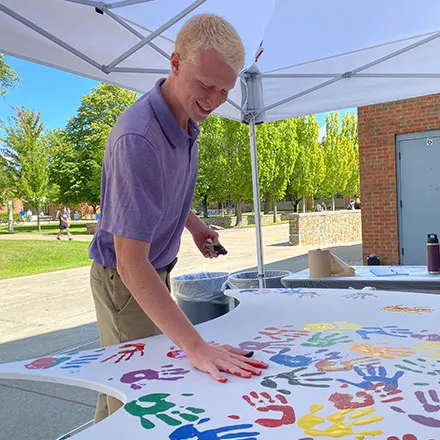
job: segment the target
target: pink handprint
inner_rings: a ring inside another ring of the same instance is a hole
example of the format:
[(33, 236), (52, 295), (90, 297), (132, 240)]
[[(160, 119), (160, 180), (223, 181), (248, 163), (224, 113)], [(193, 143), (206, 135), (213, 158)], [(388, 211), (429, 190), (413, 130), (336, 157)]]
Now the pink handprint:
[(242, 396), (245, 401), (250, 405), (254, 407), (261, 412), (279, 412), (281, 417), (273, 418), (262, 418), (255, 420), (255, 423), (265, 427), (278, 427), (295, 423), (296, 419), (294, 409), (288, 405), (286, 397), (277, 393), (274, 398), (268, 393), (264, 392), (260, 393), (260, 397), (256, 392), (252, 391), (247, 395)]

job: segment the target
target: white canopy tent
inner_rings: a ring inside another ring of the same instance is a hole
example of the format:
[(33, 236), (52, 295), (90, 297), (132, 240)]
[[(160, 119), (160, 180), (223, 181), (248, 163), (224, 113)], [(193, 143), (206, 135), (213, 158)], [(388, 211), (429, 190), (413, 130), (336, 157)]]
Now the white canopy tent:
[[(440, 92), (440, 0), (374, 0), (359, 2), (348, 0), (315, 0), (311, 2), (296, 0), (117, 0), (107, 3), (91, 0), (0, 0), (0, 52), (141, 92), (149, 90), (159, 78), (167, 75), (174, 39), (183, 22), (193, 15), (208, 12), (223, 16), (235, 26), (243, 39), (247, 55), (246, 65), (227, 101), (216, 113), (228, 118), (249, 123), (251, 143), (255, 213), (259, 213), (259, 198), (255, 135), (255, 124), (309, 114), (430, 94)], [(260, 218), (256, 216), (258, 266), (262, 285), (264, 281)]]

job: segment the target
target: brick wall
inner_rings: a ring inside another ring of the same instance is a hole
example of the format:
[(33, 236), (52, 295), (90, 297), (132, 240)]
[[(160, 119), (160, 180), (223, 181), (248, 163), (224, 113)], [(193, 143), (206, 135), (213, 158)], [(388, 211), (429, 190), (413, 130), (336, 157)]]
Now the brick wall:
[(398, 221), (396, 163), (396, 135), (401, 134), (440, 129), (440, 94), (361, 107), (358, 108), (358, 121), (362, 211), (362, 232), (364, 265), (368, 254), (373, 253), (380, 256), (382, 264), (399, 264), (398, 235)]

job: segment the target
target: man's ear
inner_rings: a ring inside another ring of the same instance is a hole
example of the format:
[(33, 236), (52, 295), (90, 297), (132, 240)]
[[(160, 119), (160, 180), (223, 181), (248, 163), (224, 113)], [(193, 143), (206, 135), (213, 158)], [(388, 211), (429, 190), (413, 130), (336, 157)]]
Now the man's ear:
[(178, 76), (181, 70), (182, 66), (182, 61), (181, 57), (179, 53), (174, 51), (171, 55), (170, 62), (171, 66), (171, 70), (174, 75)]

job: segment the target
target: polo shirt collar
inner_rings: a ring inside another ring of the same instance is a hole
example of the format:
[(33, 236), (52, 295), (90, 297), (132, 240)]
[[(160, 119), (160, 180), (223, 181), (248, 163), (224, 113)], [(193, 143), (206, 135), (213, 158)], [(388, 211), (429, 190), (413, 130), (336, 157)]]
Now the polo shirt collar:
[(171, 111), (161, 92), (161, 86), (165, 80), (164, 78), (158, 80), (150, 93), (150, 102), (154, 113), (160, 126), (170, 142), (175, 148), (186, 144), (190, 139), (192, 145), (199, 133), (199, 128), (197, 123), (190, 119), (188, 124), (190, 133), (186, 133), (180, 126)]

